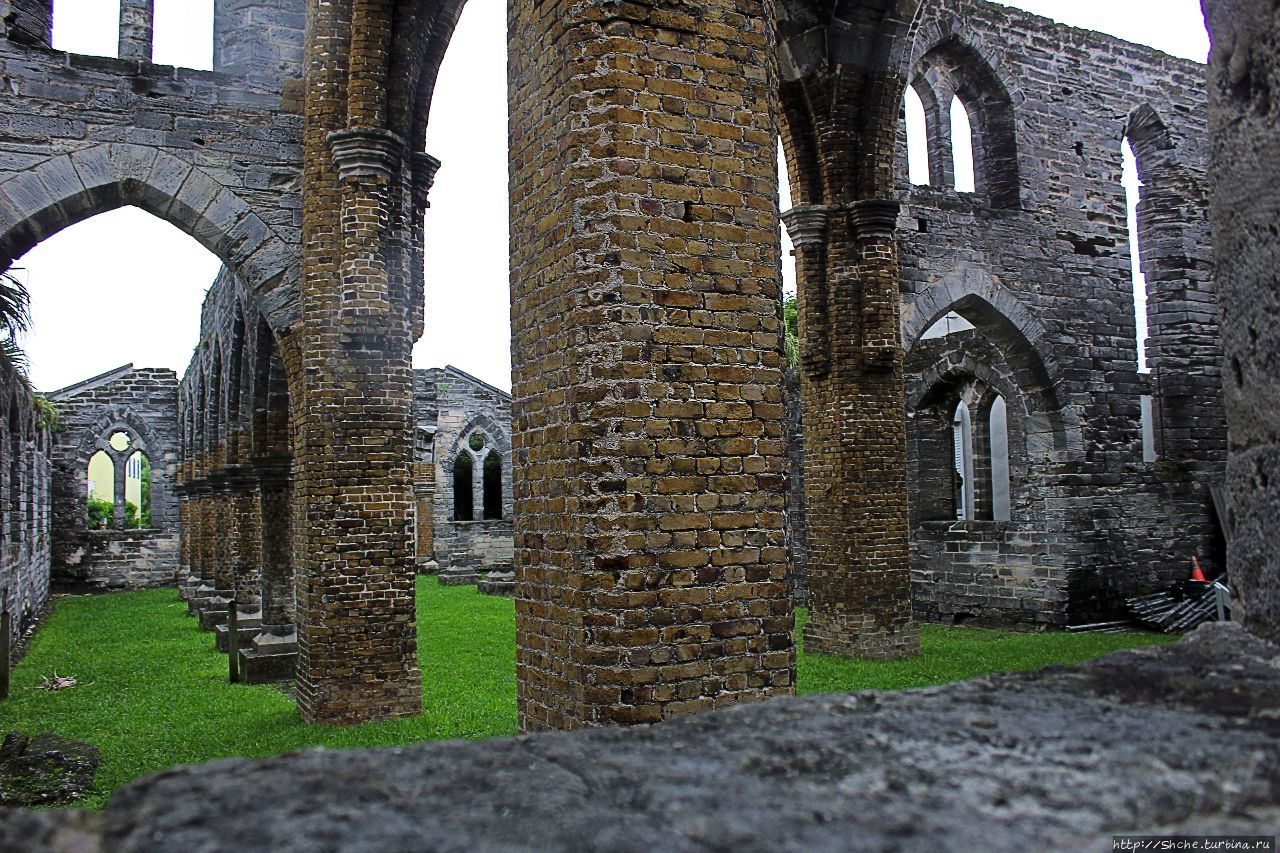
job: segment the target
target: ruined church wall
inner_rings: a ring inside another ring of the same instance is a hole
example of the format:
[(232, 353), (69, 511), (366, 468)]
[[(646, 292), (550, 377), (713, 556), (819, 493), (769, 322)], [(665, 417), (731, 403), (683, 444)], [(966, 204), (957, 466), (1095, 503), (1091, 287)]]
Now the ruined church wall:
[[(513, 559), (511, 417), (511, 396), (452, 368), (414, 371), (435, 393), (434, 513), (433, 526), (434, 557), (440, 568), (465, 567), (480, 570), (511, 570)], [(502, 518), (483, 519), (483, 458), (489, 453), (500, 453), (502, 477)], [(454, 499), (454, 463), (460, 454), (468, 454), (473, 462), (472, 494), (473, 513), (471, 519), (460, 519)], [(467, 446), (467, 439), (475, 429), (486, 435), (486, 446), (478, 453)]]
[[(178, 565), (178, 496), (175, 488), (180, 457), (177, 403), (178, 379), (173, 370), (127, 367), (53, 393), (50, 397), (60, 415), (60, 427), (51, 454), (53, 462), (53, 554), (52, 583), (58, 587), (95, 590), (130, 589), (173, 584)], [(111, 436), (120, 430), (129, 435), (132, 443), (122, 458), (140, 449), (151, 462), (151, 526), (146, 529), (113, 529), (91, 530), (87, 527), (87, 470), (92, 455), (107, 448)]]
[(48, 600), (50, 584), (50, 511), (49, 492), (52, 475), (49, 453), (51, 437), (47, 415), (38, 409), (25, 379), (5, 362), (0, 367), (0, 524), (0, 607), (11, 615), (11, 641), (20, 636), (32, 626)]
[[(300, 240), (301, 120), (298, 88), (275, 77), (192, 70), (131, 59), (79, 55), (51, 49), (47, 43), (19, 37), (12, 20), (0, 45), (0, 72), (8, 82), (0, 95), (0, 262), (10, 262), (53, 233), (91, 216), (125, 205), (140, 206), (188, 233), (236, 269), (252, 284), (256, 300), (277, 326), (287, 326), (297, 315), (297, 247)], [(288, 39), (277, 30), (268, 30), (267, 39)]]
[[(1208, 222), (1205, 210), (1206, 122), (1202, 65), (1013, 10), (971, 0), (929, 5), (917, 35), (914, 64), (926, 91), (957, 91), (970, 107), (979, 180), (977, 193), (960, 193), (947, 186), (911, 186), (900, 167), (900, 187), (908, 200), (900, 223), (904, 287), (904, 343), (909, 346), (941, 313), (956, 304), (1008, 360), (1019, 399), (1005, 401), (1031, 419), (1020, 449), (1022, 473), (1015, 473), (1013, 518), (1004, 532), (983, 521), (914, 526), (917, 607), (945, 617), (976, 583), (981, 611), (1014, 623), (1061, 624), (1097, 618), (1117, 610), (1124, 596), (1184, 578), (1194, 553), (1212, 572), (1222, 569), (1209, 488), (1221, 475), (1225, 447)], [(1150, 376), (1138, 372), (1121, 142), (1130, 135), (1145, 182), (1139, 216), (1148, 292)], [(1160, 459), (1144, 463), (1139, 397), (1153, 395)], [(984, 187), (981, 162), (1004, 155), (1010, 143), (1016, 148), (1016, 197), (1000, 198), (996, 168), (1008, 172), (1009, 162), (991, 162)], [(1004, 129), (990, 101), (1006, 96), (1015, 121)], [(992, 550), (1017, 559), (991, 566)], [(985, 72), (992, 84), (986, 91), (971, 81)], [(950, 71), (946, 62), (986, 67)], [(1142, 125), (1151, 113), (1158, 117), (1158, 129)], [(1008, 577), (1026, 581), (1009, 593)], [(956, 577), (956, 584), (935, 582), (939, 576)]]

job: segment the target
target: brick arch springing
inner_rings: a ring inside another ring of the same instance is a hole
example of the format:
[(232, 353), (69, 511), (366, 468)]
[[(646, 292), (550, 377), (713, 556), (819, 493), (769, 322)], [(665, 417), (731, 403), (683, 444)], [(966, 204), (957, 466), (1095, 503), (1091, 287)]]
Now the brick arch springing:
[(104, 143), (50, 158), (0, 183), (0, 192), (13, 201), (17, 212), (7, 207), (0, 215), (0, 267), (6, 267), (41, 241), (63, 229), (98, 214), (124, 206), (135, 206), (188, 233), (248, 283), (255, 302), (277, 328), (286, 328), (297, 318), (298, 252), (268, 226), (233, 189), (222, 184), (202, 169), (152, 147), (122, 143)]

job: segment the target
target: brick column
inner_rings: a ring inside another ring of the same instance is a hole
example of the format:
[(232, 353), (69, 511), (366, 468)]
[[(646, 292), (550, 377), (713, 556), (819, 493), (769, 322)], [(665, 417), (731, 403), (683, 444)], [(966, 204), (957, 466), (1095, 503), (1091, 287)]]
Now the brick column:
[(229, 472), (229, 486), (231, 490), (228, 498), (233, 529), (226, 535), (232, 544), (231, 554), (234, 597), (241, 608), (249, 608), (262, 598), (262, 535), (261, 484), (251, 470), (239, 467)]
[(260, 495), (261, 567), (262, 625), (267, 626), (284, 626), (293, 622), (292, 607), (294, 576), (293, 572), (291, 485), (288, 459), (259, 465)]
[(120, 18), (118, 54), (121, 59), (130, 59), (148, 62), (152, 61), (154, 16), (153, 0), (120, 0)]
[(435, 467), (434, 462), (417, 462), (414, 467), (415, 477), (413, 489), (416, 502), (416, 562), (420, 569), (434, 558), (434, 518), (433, 514), (435, 485), (434, 472)]
[(509, 5), (512, 203), (513, 379), (518, 703), (522, 730), (643, 722), (793, 691), (792, 621), (783, 530), (785, 487), (776, 202), (774, 25), (770, 7), (711, 0), (695, 16), (652, 1), (602, 7), (518, 0)]
[(212, 482), (213, 493), (210, 497), (211, 510), (206, 530), (210, 539), (209, 546), (212, 560), (214, 585), (217, 589), (230, 592), (235, 589), (235, 534), (236, 530), (234, 504), (230, 487), (223, 474), (218, 474)]
[(827, 352), (804, 352), (802, 386), (810, 617), (805, 630), (806, 651), (859, 657), (888, 658), (915, 655), (919, 649), (918, 627), (912, 619), (909, 574), (905, 409), (901, 347), (899, 341), (899, 265), (894, 234), (898, 203), (871, 199), (831, 212), (824, 252), (821, 208), (798, 209), (787, 215), (800, 255), (800, 329), (804, 347), (827, 346)]
[(412, 534), (411, 347), (415, 308), (409, 291), (408, 206), (400, 175), (413, 170), (402, 141), (384, 128), (392, 4), (372, 0), (313, 5), (308, 22), (304, 172), (302, 320), (298, 334), (299, 364), (289, 366), (291, 389), (301, 388), (295, 460), (305, 535), (296, 572), (298, 651), (296, 671), (300, 713), (309, 722), (348, 723), (419, 713), (422, 689), (417, 661)]

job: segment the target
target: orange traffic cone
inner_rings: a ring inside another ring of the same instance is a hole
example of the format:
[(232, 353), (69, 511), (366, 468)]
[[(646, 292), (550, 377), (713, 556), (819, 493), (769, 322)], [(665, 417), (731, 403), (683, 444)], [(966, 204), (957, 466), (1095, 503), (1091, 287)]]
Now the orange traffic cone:
[(1196, 556), (1192, 557), (1193, 568), (1191, 574), (1191, 580), (1201, 582), (1208, 582), (1199, 564)]

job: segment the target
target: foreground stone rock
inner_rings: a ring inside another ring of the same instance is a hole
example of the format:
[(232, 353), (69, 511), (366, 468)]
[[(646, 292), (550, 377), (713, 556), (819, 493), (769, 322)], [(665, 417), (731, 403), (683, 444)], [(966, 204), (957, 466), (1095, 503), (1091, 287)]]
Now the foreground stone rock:
[(908, 693), (865, 693), (774, 700), (632, 730), (614, 729), (354, 752), (307, 751), (258, 762), (234, 760), (165, 772), (122, 789), (98, 823), (81, 815), (12, 813), (0, 817), (0, 849), (69, 850), (91, 835), (100, 850), (328, 851), (333, 850), (672, 851), (1109, 849), (1112, 833), (1278, 833), (1280, 822), (1280, 650), (1229, 625), (1205, 627), (1176, 647), (1122, 653), (1076, 668), (997, 677)]
[(100, 759), (97, 747), (48, 733), (42, 733), (30, 738), (18, 732), (8, 732), (0, 749), (0, 806), (28, 806), (67, 803), (84, 797), (92, 784)]

